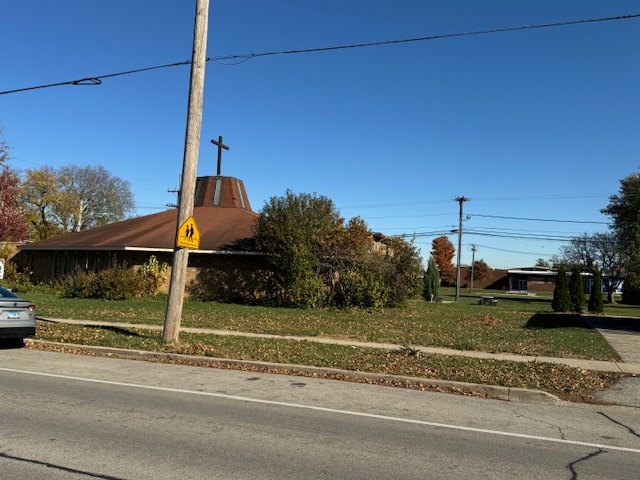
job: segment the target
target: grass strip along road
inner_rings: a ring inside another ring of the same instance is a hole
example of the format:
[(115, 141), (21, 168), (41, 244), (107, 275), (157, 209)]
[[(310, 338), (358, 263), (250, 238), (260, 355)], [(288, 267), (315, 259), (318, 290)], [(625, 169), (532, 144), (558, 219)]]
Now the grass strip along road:
[[(542, 390), (569, 401), (592, 401), (595, 393), (612, 385), (625, 376), (618, 373), (589, 371), (550, 363), (525, 363), (431, 354), (416, 351), (411, 345), (553, 357), (616, 361), (620, 358), (602, 336), (578, 315), (552, 313), (549, 297), (523, 297), (499, 296), (498, 306), (477, 305), (478, 295), (462, 295), (459, 303), (431, 303), (415, 299), (402, 308), (379, 311), (304, 310), (260, 307), (192, 301), (185, 301), (182, 326), (278, 335), (321, 337), (396, 344), (396, 350), (384, 350), (292, 340), (182, 333), (178, 344), (163, 344), (160, 332), (142, 329), (80, 326), (39, 322), (36, 338), (69, 344), (93, 345), (232, 359), (325, 367), (346, 370), (448, 380)], [(38, 304), (38, 315), (45, 317), (163, 325), (166, 296), (124, 301), (65, 299), (49, 293), (31, 292), (27, 297)], [(608, 305), (604, 315), (640, 316), (640, 308)]]

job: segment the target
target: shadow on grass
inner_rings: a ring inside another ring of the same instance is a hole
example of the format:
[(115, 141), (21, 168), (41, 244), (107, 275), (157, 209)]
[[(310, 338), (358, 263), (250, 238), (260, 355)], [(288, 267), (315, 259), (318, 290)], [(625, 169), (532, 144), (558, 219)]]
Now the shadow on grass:
[(566, 328), (580, 328), (593, 329), (592, 325), (583, 316), (576, 314), (544, 313), (539, 313), (533, 315), (528, 321), (524, 328), (531, 329), (543, 329)]
[(521, 303), (532, 304), (543, 303), (548, 304), (552, 301), (548, 298), (533, 296), (520, 296), (522, 297), (515, 296), (511, 297), (509, 296), (505, 296), (500, 299), (507, 301), (517, 303)]
[[(120, 335), (124, 335), (134, 337), (139, 337), (143, 336), (140, 332), (135, 329), (128, 329), (115, 326), (111, 325), (76, 325), (98, 330), (102, 330), (111, 332)], [(55, 325), (67, 325), (62, 322), (58, 322), (46, 319), (42, 319), (38, 318), (38, 321)]]
[(636, 318), (625, 318), (602, 316), (584, 316), (585, 320), (594, 328), (640, 334), (640, 319)]
[[(518, 304), (550, 304), (551, 300), (549, 297), (533, 296), (534, 295), (528, 296), (524, 295), (520, 296), (513, 295), (513, 296), (502, 293), (490, 294), (492, 293), (487, 293), (486, 295), (492, 296), (501, 302), (506, 302)], [(473, 295), (469, 294), (465, 294), (460, 296), (462, 298), (466, 298), (473, 303), (477, 303), (478, 299), (482, 296), (485, 296), (485, 294), (480, 295), (480, 294)]]
[(119, 335), (125, 335), (135, 337), (141, 337), (140, 333), (137, 330), (120, 328), (121, 327), (109, 326), (92, 326), (92, 328), (108, 331), (112, 332)]

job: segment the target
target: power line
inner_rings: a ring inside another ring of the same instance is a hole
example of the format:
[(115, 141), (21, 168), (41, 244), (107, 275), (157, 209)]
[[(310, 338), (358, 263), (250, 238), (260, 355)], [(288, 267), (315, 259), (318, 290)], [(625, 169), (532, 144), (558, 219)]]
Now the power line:
[(32, 90), (47, 88), (66, 85), (79, 85), (83, 86), (90, 85), (100, 85), (103, 79), (119, 76), (122, 76), (147, 71), (178, 66), (189, 65), (193, 62), (190, 61), (186, 61), (182, 62), (179, 62), (168, 64), (143, 68), (93, 77), (89, 77), (81, 79), (30, 87), (23, 88), (0, 92), (0, 95)]
[[(471, 229), (465, 229), (465, 234), (469, 235), (491, 237), (498, 238), (524, 240), (546, 241), (569, 242), (576, 236), (535, 235), (537, 234), (522, 235), (502, 233), (493, 233), (478, 231)], [(457, 232), (456, 228), (448, 231), (443, 231), (417, 232), (393, 235), (404, 238), (411, 237), (419, 238), (453, 234)]]
[(640, 14), (631, 14), (627, 15), (567, 21), (551, 23), (483, 30), (428, 36), (419, 37), (404, 39), (372, 42), (326, 47), (271, 52), (241, 56), (235, 55), (224, 57), (218, 57), (216, 61), (225, 60), (239, 60), (243, 62), (253, 58), (276, 55), (307, 53), (312, 53), (345, 49), (368, 47), (424, 41), (469, 36), (508, 32), (532, 29), (538, 29), (574, 25), (607, 21), (628, 19), (640, 17)]
[(572, 234), (576, 236), (580, 235), (585, 232), (571, 232), (555, 230), (528, 229), (502, 227), (500, 228), (494, 227), (478, 226), (473, 228), (473, 230), (480, 231), (486, 231), (490, 233), (500, 233), (511, 234), (515, 232), (523, 234), (530, 233), (547, 234), (551, 235), (556, 234)]
[(564, 194), (540, 195), (524, 196), (520, 195), (515, 197), (482, 197), (478, 198), (478, 201), (511, 201), (520, 200), (524, 201), (531, 200), (548, 200), (571, 199), (596, 198), (608, 198), (611, 194), (599, 194), (589, 193), (587, 194)]
[[(276, 51), (242, 55), (233, 55), (214, 57), (207, 57), (206, 61), (214, 61), (223, 65), (235, 65), (246, 62), (251, 59), (269, 56), (322, 52), (349, 49), (388, 45), (471, 36), (510, 32), (526, 30), (559, 27), (609, 21), (632, 19), (640, 17), (640, 13), (625, 15), (568, 21), (522, 26), (464, 32), (418, 37), (402, 39), (323, 47), (304, 49)], [(115, 73), (61, 82), (4, 91), (0, 92), (1, 95), (66, 85), (100, 85), (103, 79), (154, 70), (179, 66), (190, 65), (192, 61), (183, 61), (174, 63), (142, 68)]]
[(475, 245), (484, 249), (494, 250), (509, 253), (521, 254), (526, 255), (536, 255), (542, 257), (549, 257), (553, 256), (553, 254), (545, 253), (541, 253), (527, 252), (504, 249), (493, 247), (482, 245)]
[[(557, 194), (547, 195), (523, 196), (522, 195), (515, 197), (484, 197), (478, 198), (478, 201), (498, 201), (502, 202), (507, 201), (549, 200), (577, 199), (590, 198), (609, 198), (611, 194), (598, 194), (586, 193), (584, 194), (558, 195)], [(451, 200), (430, 200), (432, 201), (409, 202), (382, 204), (360, 205), (354, 205), (342, 206), (341, 209), (372, 208), (423, 205), (439, 203), (447, 203)], [(411, 215), (414, 216), (433, 216), (431, 215)], [(386, 218), (384, 217), (374, 217), (377, 218)]]
[(519, 217), (505, 216), (493, 215), (473, 214), (469, 214), (468, 218), (472, 217), (495, 218), (501, 219), (520, 220), (530, 221), (549, 222), (561, 223), (584, 224), (594, 224), (609, 225), (609, 222), (589, 221), (565, 220), (545, 219), (535, 218)]
[(465, 232), (467, 235), (471, 235), (491, 237), (510, 239), (530, 240), (541, 241), (547, 241), (568, 242), (575, 237), (559, 236), (535, 235), (534, 234), (524, 235), (497, 234), (493, 233), (474, 231), (475, 230), (466, 229)]
[(366, 218), (369, 220), (376, 219), (374, 220), (385, 219), (395, 219), (414, 218), (433, 217), (450, 216), (454, 215), (450, 213), (442, 213), (440, 214), (427, 214), (405, 215), (398, 215), (376, 216), (367, 216)]
[[(530, 230), (526, 233), (521, 231), (514, 232), (502, 229), (493, 231), (482, 227), (476, 228), (465, 228), (465, 233), (469, 235), (482, 236), (509, 239), (544, 241), (569, 242), (578, 236), (577, 234), (570, 235), (554, 234), (557, 232), (549, 232), (539, 231), (539, 233)], [(458, 230), (454, 225), (450, 228), (442, 227), (424, 231), (417, 231), (414, 229), (409, 233), (396, 234), (392, 236), (404, 238), (411, 237), (417, 238), (430, 237), (445, 235), (457, 234)], [(405, 232), (409, 229), (404, 228)]]

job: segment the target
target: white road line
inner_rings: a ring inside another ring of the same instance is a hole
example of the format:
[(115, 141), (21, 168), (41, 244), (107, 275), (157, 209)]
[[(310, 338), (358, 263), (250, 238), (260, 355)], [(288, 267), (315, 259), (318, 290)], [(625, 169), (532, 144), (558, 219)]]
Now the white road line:
[(251, 403), (255, 403), (285, 407), (318, 411), (337, 414), (355, 416), (404, 423), (434, 427), (453, 430), (464, 431), (533, 440), (602, 449), (636, 453), (640, 454), (640, 449), (593, 443), (567, 440), (554, 438), (492, 430), (447, 424), (368, 413), (314, 406), (267, 400), (224, 394), (145, 385), (64, 375), (30, 371), (0, 367), (0, 371), (72, 380), (92, 383), (177, 393), (214, 397)]

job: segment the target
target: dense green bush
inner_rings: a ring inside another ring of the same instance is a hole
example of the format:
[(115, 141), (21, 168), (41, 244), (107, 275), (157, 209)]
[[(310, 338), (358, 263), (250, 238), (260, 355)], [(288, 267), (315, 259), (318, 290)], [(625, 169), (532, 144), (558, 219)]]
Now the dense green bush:
[(287, 190), (285, 197), (272, 197), (262, 210), (256, 226), (255, 235), (257, 249), (264, 253), (272, 272), (277, 294), (269, 300), (281, 306), (310, 307), (327, 306), (369, 308), (395, 307), (420, 293), (421, 285), (421, 260), (415, 245), (398, 238), (378, 236), (371, 232), (363, 220), (355, 216), (345, 224), (331, 200), (324, 196), (304, 194), (296, 195)]
[(152, 255), (147, 262), (140, 266), (138, 273), (140, 275), (144, 278), (146, 288), (144, 294), (152, 295), (157, 293), (168, 277), (169, 266), (166, 262), (161, 263), (158, 261), (156, 256)]
[(13, 262), (9, 261), (5, 263), (4, 278), (0, 281), (0, 285), (11, 290), (11, 291), (22, 294), (33, 292), (42, 292), (46, 293), (52, 291), (52, 284), (47, 282), (42, 282), (35, 284), (30, 281), (29, 270), (19, 271)]
[(290, 293), (290, 304), (303, 308), (314, 308), (325, 304), (326, 295), (324, 285), (321, 279), (314, 275), (309, 275), (307, 276), (301, 276), (297, 278), (291, 283)]
[(20, 272), (12, 261), (7, 261), (5, 264), (4, 273), (4, 277), (1, 284), (6, 288), (10, 288), (12, 291), (19, 292), (27, 292), (32, 291), (35, 287), (30, 282), (28, 272)]
[(79, 271), (71, 275), (67, 275), (58, 281), (56, 287), (60, 292), (61, 296), (69, 298), (94, 298), (96, 275), (94, 272), (87, 272)]
[(159, 264), (155, 256), (153, 256), (137, 270), (129, 267), (125, 264), (117, 264), (110, 268), (96, 272), (89, 272), (79, 271), (60, 280), (58, 284), (62, 296), (70, 298), (99, 298), (109, 300), (123, 300), (156, 294), (166, 278), (168, 268), (168, 264)]
[(333, 305), (340, 308), (349, 307), (378, 309), (389, 305), (389, 288), (383, 276), (375, 273), (375, 271), (370, 269), (353, 269), (345, 272), (340, 278), (336, 285), (332, 302)]
[(94, 294), (95, 297), (110, 300), (124, 300), (143, 296), (147, 289), (147, 281), (135, 271), (123, 265), (108, 269), (99, 271), (96, 275)]

